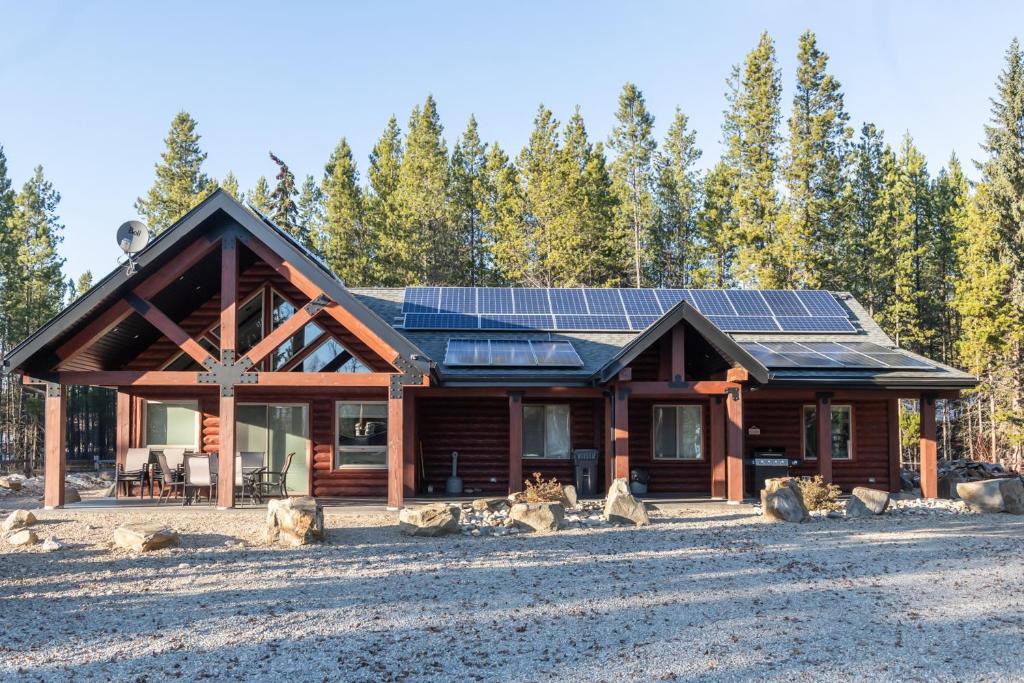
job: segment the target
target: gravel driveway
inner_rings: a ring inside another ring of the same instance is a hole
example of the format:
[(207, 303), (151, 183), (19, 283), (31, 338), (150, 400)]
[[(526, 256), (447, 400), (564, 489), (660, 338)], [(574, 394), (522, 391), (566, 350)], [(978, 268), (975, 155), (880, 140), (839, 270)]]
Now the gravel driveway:
[[(91, 511), (37, 511), (39, 537), (54, 535), (64, 548), (54, 553), (0, 547), (0, 680), (107, 680), (158, 681), (167, 678), (249, 680), (436, 681), (887, 680), (1022, 680), (1021, 649), (1024, 638), (1024, 519), (1007, 515), (893, 516), (863, 520), (816, 519), (801, 525), (765, 524), (747, 508), (701, 504), (665, 510), (646, 528), (579, 529), (546, 536), (405, 538), (387, 513), (327, 514), (328, 544), (296, 549), (260, 548), (261, 512), (190, 509)], [(136, 557), (108, 548), (112, 528), (124, 520), (166, 523), (182, 533), (182, 547)]]

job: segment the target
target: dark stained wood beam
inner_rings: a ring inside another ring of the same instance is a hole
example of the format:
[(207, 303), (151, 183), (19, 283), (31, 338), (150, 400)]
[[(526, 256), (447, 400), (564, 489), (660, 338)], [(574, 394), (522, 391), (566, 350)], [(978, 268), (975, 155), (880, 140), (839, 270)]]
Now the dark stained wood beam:
[(723, 394), (730, 390), (738, 390), (740, 385), (734, 382), (710, 380), (703, 380), (679, 384), (668, 382), (640, 381), (618, 382), (615, 386), (627, 388), (633, 398), (697, 398)]
[(744, 471), (744, 443), (743, 392), (738, 390), (725, 397), (726, 411), (726, 459), (727, 481), (727, 497), (730, 502), (741, 502), (745, 496)]
[(670, 381), (675, 382), (685, 382), (685, 330), (684, 326), (681, 322), (671, 329), (671, 336)]
[(402, 400), (403, 404), (403, 489), (404, 497), (412, 497), (416, 494), (418, 482), (416, 462), (417, 458), (416, 415), (416, 393), (411, 391), (404, 391)]
[(745, 382), (749, 381), (749, 371), (745, 368), (730, 368), (726, 374), (727, 381), (736, 382)]
[(614, 390), (614, 436), (613, 440), (614, 458), (614, 472), (615, 478), (629, 478), (629, 405), (630, 389), (618, 385)]
[(509, 493), (516, 493), (522, 491), (523, 485), (522, 465), (523, 449), (523, 423), (522, 392), (508, 392), (509, 412)]
[(314, 304), (313, 300), (306, 306), (298, 308), (293, 315), (268, 334), (244, 355), (255, 365), (300, 330), (315, 317), (315, 313), (311, 314), (308, 306)]
[(889, 482), (889, 491), (896, 494), (902, 490), (901, 471), (901, 453), (900, 448), (899, 421), (900, 401), (896, 398), (890, 398), (887, 402), (887, 415)]
[(212, 356), (184, 330), (149, 301), (133, 293), (129, 293), (126, 297), (126, 301), (135, 311), (156, 328), (173, 343), (195, 360), (198, 364), (202, 364)]
[(390, 383), (391, 373), (353, 373), (345, 372), (341, 373), (323, 372), (260, 372), (256, 383), (260, 386), (300, 387), (332, 386), (337, 387), (388, 387)]
[(222, 509), (229, 509), (235, 507), (235, 454), (237, 450), (236, 439), (237, 420), (236, 415), (236, 399), (235, 395), (227, 396), (221, 395), (219, 400), (218, 451), (218, 465), (217, 508)]
[(197, 386), (197, 372), (181, 371), (65, 371), (57, 373), (58, 381), (64, 384), (118, 387), (145, 386)]
[(937, 481), (937, 453), (936, 430), (936, 399), (930, 395), (923, 395), (920, 400), (920, 469), (921, 495), (926, 498), (938, 498)]
[[(941, 399), (956, 399), (960, 397), (960, 390), (896, 389), (872, 388), (827, 388), (832, 394), (833, 402), (856, 400), (887, 400), (895, 398), (911, 399), (915, 400), (919, 399), (923, 392)], [(793, 388), (762, 387), (749, 391), (746, 395), (748, 401), (769, 401), (776, 400), (814, 402), (818, 392), (827, 389), (825, 387), (801, 389)]]
[(131, 444), (130, 440), (131, 436), (131, 395), (124, 387), (118, 387), (116, 397), (115, 453), (116, 465), (124, 465), (127, 451)]
[(825, 482), (829, 483), (833, 482), (831, 421), (831, 394), (824, 392), (819, 392), (816, 397), (816, 450), (819, 472)]
[(404, 502), (404, 441), (405, 437), (404, 416), (404, 399), (391, 396), (388, 400), (387, 466), (387, 508), (400, 509)]
[(64, 486), (66, 470), (66, 445), (67, 407), (66, 387), (58, 385), (50, 385), (47, 390), (44, 412), (44, 507), (49, 508), (62, 508), (65, 501)]
[(728, 397), (716, 396), (711, 399), (709, 405), (710, 411), (710, 452), (711, 474), (711, 497), (716, 498), (725, 498), (727, 494), (726, 485), (727, 478), (726, 473), (726, 450), (725, 446), (726, 436), (725, 430), (726, 418), (726, 410), (725, 401)]
[(222, 240), (221, 286), (220, 297), (221, 308), (220, 319), (220, 339), (221, 361), (224, 362), (224, 350), (237, 351), (237, 319), (238, 297), (238, 246), (235, 234), (227, 234)]
[(613, 397), (609, 394), (603, 397), (604, 411), (604, 418), (603, 423), (604, 431), (605, 488), (606, 492), (611, 485), (614, 478), (614, 435), (613, 431), (614, 417)]

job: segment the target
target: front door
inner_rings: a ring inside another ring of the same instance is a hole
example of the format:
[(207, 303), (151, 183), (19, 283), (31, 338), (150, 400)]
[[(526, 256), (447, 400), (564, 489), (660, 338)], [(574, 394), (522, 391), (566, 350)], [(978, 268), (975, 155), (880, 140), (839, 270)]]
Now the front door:
[(309, 470), (308, 455), (308, 406), (304, 404), (258, 404), (247, 403), (237, 406), (237, 451), (257, 451), (266, 453), (265, 466), (272, 471), (281, 471), (285, 465), (287, 454), (294, 453), (286, 478), (286, 487), (290, 495), (307, 495)]

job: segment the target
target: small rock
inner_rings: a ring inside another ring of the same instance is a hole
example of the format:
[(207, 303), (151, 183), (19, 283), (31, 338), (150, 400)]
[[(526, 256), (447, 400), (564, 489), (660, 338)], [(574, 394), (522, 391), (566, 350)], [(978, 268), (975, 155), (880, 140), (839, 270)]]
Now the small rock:
[(40, 546), (43, 551), (48, 552), (52, 552), (60, 550), (63, 547), (51, 537), (47, 537)]
[(507, 506), (509, 502), (507, 498), (481, 498), (473, 500), (470, 507), (476, 511), (486, 511), (495, 510)]
[(604, 518), (612, 522), (633, 524), (639, 526), (650, 525), (650, 520), (644, 504), (635, 498), (630, 492), (627, 480), (623, 478), (616, 478), (609, 489), (604, 508)]
[(13, 512), (6, 518), (2, 525), (2, 530), (5, 532), (30, 526), (36, 523), (36, 518), (31, 511), (20, 509)]
[(38, 537), (32, 529), (26, 528), (22, 528), (8, 534), (4, 539), (11, 545), (17, 546), (30, 545), (35, 545), (38, 541)]
[(402, 532), (410, 536), (424, 536), (431, 537), (444, 535), (458, 531), (461, 510), (459, 506), (442, 503), (431, 503), (412, 508), (403, 508), (399, 513), (399, 525)]
[(786, 477), (767, 479), (765, 483), (765, 487), (761, 492), (761, 507), (766, 518), (775, 521), (783, 521), (795, 523), (803, 522), (809, 518), (809, 514), (795, 479)]
[(19, 491), (23, 488), (20, 479), (6, 476), (4, 477), (0, 477), (0, 488), (2, 488), (14, 491)]
[(578, 503), (578, 498), (577, 491), (574, 485), (565, 485), (562, 489), (562, 501), (566, 509), (571, 509), (576, 508)]
[(890, 496), (889, 492), (863, 487), (855, 487), (847, 501), (846, 514), (850, 517), (864, 517), (883, 514), (890, 504)]
[(179, 535), (174, 530), (157, 525), (133, 524), (125, 524), (114, 530), (114, 544), (118, 547), (134, 552), (144, 552), (179, 545), (180, 541)]
[(519, 503), (512, 506), (509, 516), (516, 526), (534, 531), (545, 532), (557, 531), (564, 518), (564, 508), (560, 502), (542, 502), (540, 503)]

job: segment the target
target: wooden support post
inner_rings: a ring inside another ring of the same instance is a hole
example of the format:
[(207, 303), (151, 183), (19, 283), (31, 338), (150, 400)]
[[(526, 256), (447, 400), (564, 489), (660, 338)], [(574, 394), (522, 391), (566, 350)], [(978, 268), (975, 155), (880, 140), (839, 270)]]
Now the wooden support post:
[(614, 478), (629, 478), (629, 406), (628, 401), (630, 393), (629, 389), (614, 386), (614, 437), (613, 441), (614, 459)]
[(132, 397), (130, 393), (122, 388), (118, 388), (116, 397), (115, 452), (115, 461), (117, 466), (124, 466), (127, 451), (131, 446), (131, 416)]
[(685, 381), (685, 328), (681, 322), (671, 329), (671, 367), (670, 382), (680, 383)]
[(898, 398), (890, 398), (887, 402), (888, 459), (889, 469), (889, 491), (896, 494), (902, 490), (901, 474), (901, 458), (899, 428), (899, 417), (900, 403)]
[(220, 296), (221, 308), (221, 323), (220, 338), (223, 363), (223, 350), (237, 351), (238, 264), (238, 247), (235, 235), (229, 234), (222, 239), (221, 288)]
[(926, 394), (921, 396), (920, 403), (920, 469), (921, 495), (926, 498), (934, 498), (938, 497), (937, 480), (937, 455), (935, 397)]
[(711, 493), (712, 498), (725, 498), (727, 494), (726, 483), (726, 450), (725, 445), (726, 435), (725, 431), (726, 413), (725, 397), (721, 396), (711, 397), (709, 404), (710, 410), (710, 431)]
[(742, 390), (735, 389), (724, 397), (726, 405), (726, 451), (727, 493), (728, 501), (736, 503), (741, 502), (745, 496), (744, 471), (744, 427)]
[(831, 408), (831, 394), (826, 392), (817, 393), (816, 410), (816, 452), (819, 468), (819, 472), (825, 483), (833, 482), (832, 461), (832, 431)]
[(404, 419), (404, 400), (400, 397), (389, 397), (388, 402), (387, 459), (388, 474), (387, 479), (387, 505), (389, 509), (398, 509), (402, 507), (404, 502), (404, 438), (405, 434)]
[(523, 454), (523, 417), (522, 392), (509, 392), (508, 396), (509, 406), (509, 493), (516, 493), (522, 491), (523, 487), (522, 458)]
[(404, 390), (402, 402), (403, 418), (403, 488), (405, 497), (414, 497), (416, 493), (418, 484), (416, 461), (417, 461), (416, 414), (416, 395), (413, 391)]
[(610, 487), (614, 477), (614, 415), (613, 400), (611, 395), (606, 395), (603, 400), (604, 406), (604, 418), (603, 422), (604, 428), (603, 432), (604, 458), (605, 490)]
[(219, 431), (218, 467), (217, 505), (219, 509), (229, 509), (234, 507), (235, 501), (234, 497), (236, 438), (236, 401), (235, 396), (225, 396), (221, 395), (219, 406)]
[(66, 404), (66, 387), (56, 384), (48, 384), (46, 390), (44, 417), (44, 507), (48, 509), (64, 507), (64, 483), (66, 471), (66, 429), (67, 425)]

